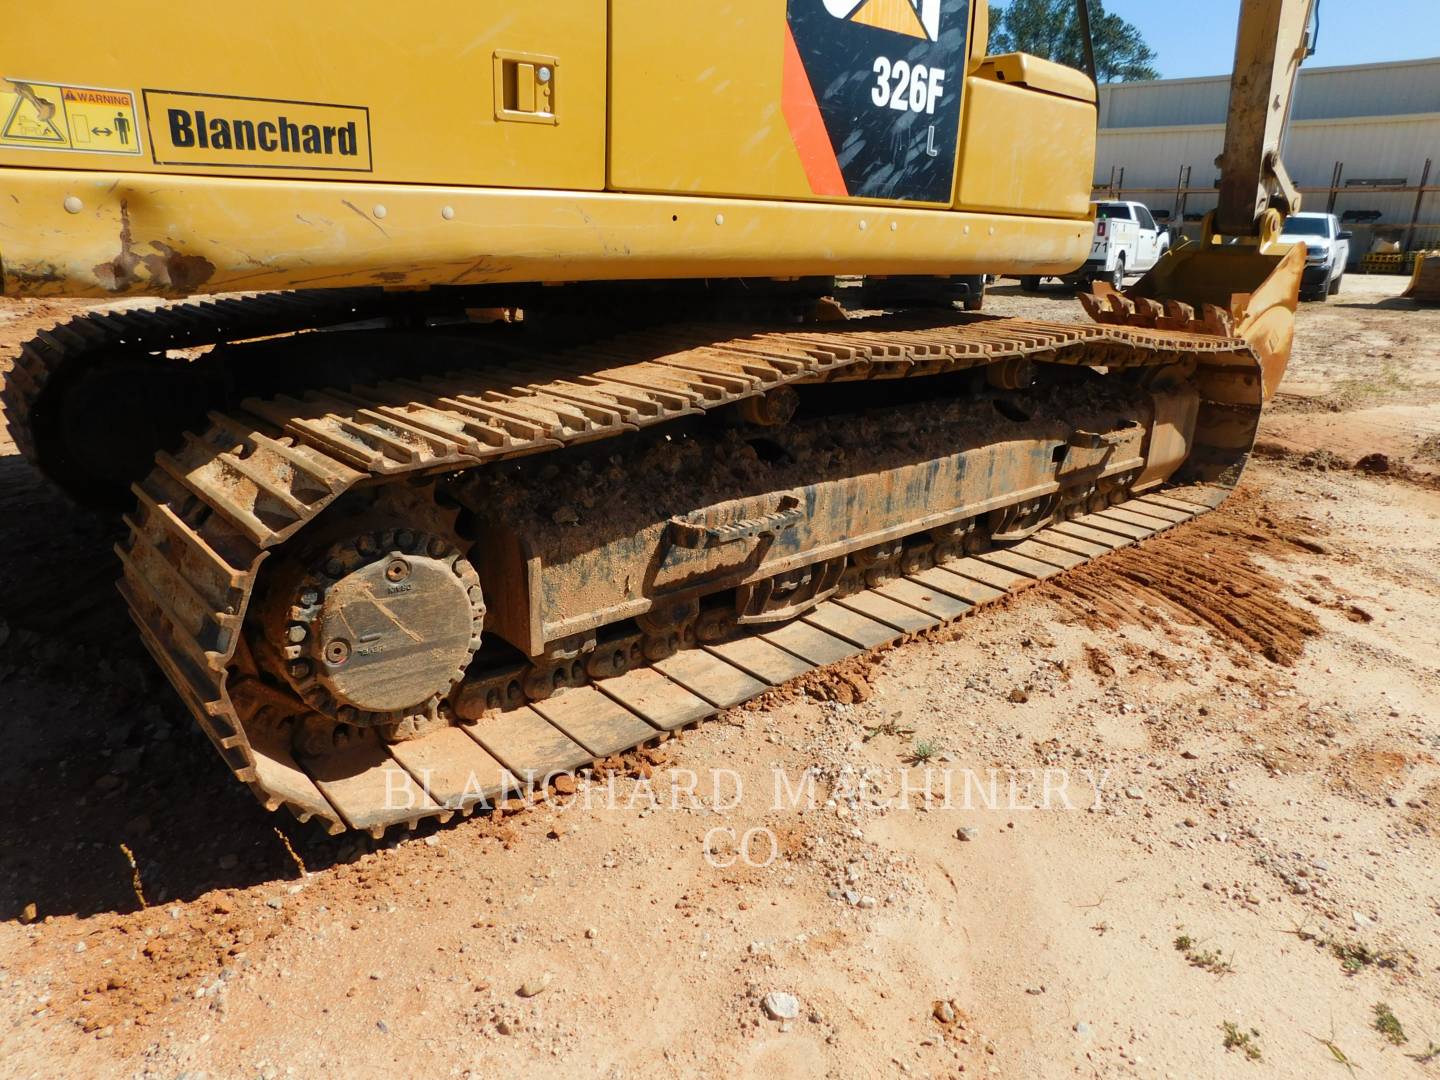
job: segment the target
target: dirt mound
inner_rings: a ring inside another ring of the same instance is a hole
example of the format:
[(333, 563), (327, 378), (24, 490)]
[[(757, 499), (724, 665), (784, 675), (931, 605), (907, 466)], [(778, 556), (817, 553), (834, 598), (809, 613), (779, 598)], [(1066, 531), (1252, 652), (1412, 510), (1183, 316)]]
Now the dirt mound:
[(1309, 638), (1321, 632), (1314, 615), (1283, 598), (1281, 584), (1253, 559), (1258, 553), (1281, 557), (1318, 548), (1307, 527), (1297, 522), (1279, 522), (1263, 505), (1241, 493), (1219, 510), (1179, 529), (1074, 570), (1056, 584), (1058, 603), (1092, 628), (1113, 627), (1130, 621), (1148, 627), (1163, 627), (1167, 619), (1206, 627), (1218, 640), (1242, 655), (1260, 655), (1275, 663), (1292, 666)]
[(1113, 678), (1116, 674), (1116, 670), (1111, 660), (1104, 650), (1088, 644), (1083, 647), (1087, 664), (1093, 673), (1102, 678)]
[(152, 908), (124, 918), (109, 917), (91, 933), (87, 949), (100, 951), (99, 967), (92, 961), (87, 968), (93, 978), (71, 984), (66, 1000), (58, 1003), (86, 1032), (113, 1029), (126, 1020), (145, 1028), (157, 1015), (169, 1013), (172, 998), (178, 991), (196, 999), (233, 977), (249, 951), (274, 938), (291, 919), (287, 913), (258, 908), (271, 917), (258, 916), (254, 899), (237, 900), (233, 895), (217, 894), (209, 904), (195, 904), (178, 919), (163, 908)]
[(1295, 465), (1299, 468), (1324, 472), (1333, 469), (1347, 469), (1352, 467), (1347, 460), (1327, 449), (1322, 448), (1307, 452), (1295, 459)]
[(1350, 747), (1342, 754), (1334, 754), (1329, 771), (1331, 783), (1337, 790), (1353, 795), (1371, 799), (1399, 793), (1415, 763), (1403, 751), (1383, 746)]
[(795, 690), (815, 700), (838, 702), (842, 704), (858, 704), (867, 701), (873, 693), (873, 682), (879, 663), (879, 653), (867, 653), (807, 673), (791, 684)]
[(1440, 834), (1440, 779), (1430, 782), (1405, 803), (1409, 811), (1409, 819), (1416, 827), (1433, 834)]
[(1276, 443), (1257, 444), (1257, 452), (1266, 457), (1286, 462), (1301, 470), (1323, 472), (1348, 470), (1376, 477), (1394, 478), (1423, 486), (1440, 486), (1440, 477), (1427, 470), (1434, 461), (1434, 449), (1427, 451), (1432, 457), (1417, 453), (1413, 459), (1425, 467), (1421, 468), (1383, 452), (1369, 452), (1352, 461), (1327, 449), (1319, 449), (1297, 454)]

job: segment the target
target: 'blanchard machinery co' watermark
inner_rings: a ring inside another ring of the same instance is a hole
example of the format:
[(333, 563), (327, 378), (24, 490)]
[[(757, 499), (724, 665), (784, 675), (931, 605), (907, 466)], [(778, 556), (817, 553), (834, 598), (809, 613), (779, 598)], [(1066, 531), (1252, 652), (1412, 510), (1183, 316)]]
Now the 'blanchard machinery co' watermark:
[[(488, 811), (510, 799), (547, 803), (562, 811), (691, 811), (721, 815), (774, 812), (811, 813), (843, 805), (873, 812), (944, 811), (1046, 812), (1102, 809), (1111, 770), (1048, 768), (890, 768), (845, 766), (829, 777), (813, 767), (795, 775), (777, 767), (757, 784), (731, 768), (713, 768), (704, 772), (683, 768), (661, 769), (649, 777), (629, 778), (612, 773), (578, 785), (563, 784), (574, 793), (556, 797), (556, 782), (569, 773), (524, 776), (520, 785), (497, 798), (477, 776), (445, 802), (446, 809)], [(779, 844), (770, 828), (756, 825), (737, 837), (734, 827), (721, 824), (706, 834), (706, 858), (720, 866), (739, 861), (762, 867), (777, 858)], [(420, 789), (434, 791), (427, 769), (412, 775), (393, 767), (386, 770), (386, 807), (394, 812), (418, 808), (424, 797)], [(723, 856), (716, 854), (716, 837), (726, 840)]]

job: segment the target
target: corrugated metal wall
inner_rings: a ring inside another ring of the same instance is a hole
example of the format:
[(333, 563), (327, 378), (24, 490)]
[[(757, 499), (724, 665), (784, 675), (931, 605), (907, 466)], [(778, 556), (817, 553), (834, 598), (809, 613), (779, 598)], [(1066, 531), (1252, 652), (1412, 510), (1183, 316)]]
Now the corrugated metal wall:
[[(1335, 198), (1334, 212), (1343, 216), (1347, 211), (1381, 214), (1375, 223), (1346, 225), (1356, 230), (1355, 257), (1371, 249), (1374, 237), (1387, 238), (1408, 227), (1415, 208), (1416, 194), (1375, 191), (1346, 181), (1399, 180), (1404, 187), (1420, 185), (1427, 157), (1435, 162), (1428, 183), (1440, 185), (1440, 58), (1370, 66), (1320, 69), (1303, 73), (1284, 157), (1290, 173), (1300, 188), (1330, 188), (1337, 161), (1342, 164), (1341, 191)], [(1183, 202), (1187, 217), (1213, 209), (1218, 170), (1214, 163), (1222, 147), (1229, 78), (1224, 77), (1107, 85), (1101, 88), (1101, 125), (1095, 182), (1100, 190), (1119, 183), (1127, 196), (1178, 217), (1177, 182), (1182, 165), (1190, 167), (1190, 192)], [(1440, 246), (1440, 193), (1428, 193), (1422, 203), (1416, 246)], [(1330, 195), (1323, 192), (1307, 194), (1306, 210), (1326, 210)]]
[[(1432, 171), (1431, 183), (1440, 183), (1440, 111), (1432, 115), (1373, 119), (1293, 121), (1283, 159), (1298, 186), (1329, 186), (1336, 161), (1344, 163), (1343, 179), (1395, 179), (1412, 185), (1419, 184), (1426, 157), (1435, 159), (1438, 167)], [(1111, 167), (1124, 168), (1126, 187), (1155, 187), (1174, 186), (1180, 166), (1192, 166), (1192, 187), (1209, 187), (1218, 179), (1219, 172), (1214, 163), (1223, 146), (1223, 124), (1100, 131), (1095, 180), (1098, 185), (1111, 182)], [(1440, 214), (1440, 196), (1434, 209)]]
[(1124, 169), (1123, 184), (1131, 188), (1159, 188), (1176, 185), (1181, 166), (1191, 166), (1191, 187), (1210, 188), (1219, 175), (1214, 163), (1223, 146), (1223, 126), (1214, 124), (1183, 127), (1148, 128), (1112, 131), (1102, 129), (1099, 136), (1095, 180), (1096, 185), (1107, 185), (1118, 179), (1118, 170)]
[(1228, 101), (1229, 78), (1221, 77), (1100, 85), (1100, 125), (1102, 129), (1137, 128), (1218, 123), (1224, 123)]
[[(1302, 71), (1297, 87), (1293, 118), (1297, 120), (1440, 113), (1440, 57), (1373, 65), (1324, 68)], [(1100, 86), (1100, 122), (1102, 128), (1135, 128), (1224, 123), (1228, 101), (1229, 76), (1104, 85)]]
[[(1298, 120), (1433, 113), (1440, 112), (1440, 58), (1375, 65), (1318, 69), (1302, 72), (1297, 87), (1293, 118)], [(1395, 33), (1404, 33), (1397, 25)]]
[[(1431, 115), (1355, 120), (1313, 120), (1292, 122), (1284, 152), (1284, 161), (1296, 183), (1302, 186), (1329, 186), (1335, 162), (1345, 163), (1342, 181), (1360, 179), (1396, 179), (1410, 185), (1419, 184), (1426, 157), (1440, 160), (1440, 112)], [(1432, 171), (1431, 182), (1438, 180)]]

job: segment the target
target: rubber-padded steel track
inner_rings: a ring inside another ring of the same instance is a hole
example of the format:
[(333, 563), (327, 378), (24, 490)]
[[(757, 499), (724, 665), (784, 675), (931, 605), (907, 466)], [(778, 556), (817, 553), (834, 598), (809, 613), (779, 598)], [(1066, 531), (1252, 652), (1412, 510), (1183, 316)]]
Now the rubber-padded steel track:
[[(1259, 415), (1258, 362), (1249, 345), (1238, 338), (1187, 332), (937, 314), (931, 321), (889, 317), (729, 337), (713, 325), (670, 327), (547, 356), (479, 343), (475, 364), (450, 375), (246, 403), (166, 455), (139, 486), (128, 540), (116, 549), (125, 567), (120, 587), (145, 643), (234, 772), (271, 810), (285, 806), (302, 819), (373, 831), (469, 811), (531, 778), (556, 774), (650, 741), (814, 668), (962, 615), (1004, 594), (1157, 532), (1217, 504), (1244, 465)], [(1207, 485), (1150, 495), (1075, 522), (1055, 525), (1023, 543), (933, 569), (823, 605), (779, 629), (696, 650), (552, 698), (394, 745), (366, 737), (308, 769), (295, 759), (283, 726), (268, 722), (296, 705), (256, 675), (240, 632), (262, 562), (345, 492), (359, 485), (450, 472), (599, 439), (721, 407), (790, 383), (926, 376), (1027, 357), (1039, 361), (1119, 368), (1196, 361), (1203, 400), (1196, 450)], [(94, 332), (71, 323), (26, 352), (25, 373), (6, 397), (13, 418), (69, 347), (94, 348)], [(229, 339), (266, 333), (248, 325)]]

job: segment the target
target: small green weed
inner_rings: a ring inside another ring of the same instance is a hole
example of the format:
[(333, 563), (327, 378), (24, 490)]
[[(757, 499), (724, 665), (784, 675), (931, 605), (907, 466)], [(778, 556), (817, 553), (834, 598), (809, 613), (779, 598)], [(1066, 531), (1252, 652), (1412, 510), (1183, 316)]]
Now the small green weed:
[(1174, 948), (1182, 954), (1190, 965), (1217, 975), (1233, 974), (1234, 970), (1231, 960), (1226, 959), (1217, 950), (1200, 950), (1197, 943), (1190, 935), (1182, 933), (1174, 939)]
[(1373, 1026), (1378, 1031), (1392, 1044), (1397, 1046), (1402, 1045), (1408, 1041), (1402, 1025), (1389, 1006), (1384, 1001), (1373, 1005), (1374, 1019)]
[(1224, 1034), (1223, 1045), (1227, 1051), (1240, 1050), (1249, 1061), (1260, 1061), (1264, 1057), (1258, 1042), (1261, 1033), (1255, 1028), (1243, 1030), (1233, 1022), (1226, 1021), (1220, 1026)]
[(925, 739), (916, 740), (910, 756), (911, 764), (924, 764), (934, 759), (941, 753), (942, 747), (938, 744)]

